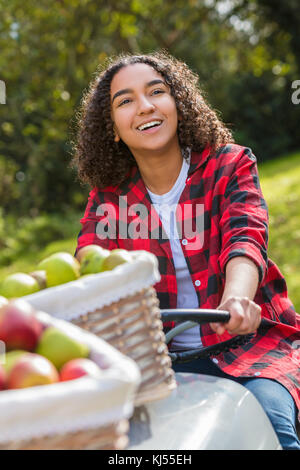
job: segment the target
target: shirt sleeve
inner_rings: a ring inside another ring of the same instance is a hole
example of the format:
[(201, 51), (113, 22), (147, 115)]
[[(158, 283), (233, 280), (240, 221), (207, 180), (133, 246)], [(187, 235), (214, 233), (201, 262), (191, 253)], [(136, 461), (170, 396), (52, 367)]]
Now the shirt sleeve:
[(257, 266), (259, 273), (259, 286), (262, 283), (267, 273), (268, 259), (267, 253), (268, 239), (268, 210), (267, 205), (263, 197), (259, 181), (256, 159), (250, 148), (245, 148), (240, 156), (239, 156), (233, 172), (229, 179), (222, 197), (220, 207), (221, 212), (220, 229), (222, 240), (222, 246), (221, 253), (218, 260), (222, 278), (225, 279), (225, 270), (227, 262), (234, 257), (239, 256), (245, 256), (252, 260)]
[(90, 193), (84, 215), (80, 222), (82, 226), (81, 231), (79, 232), (75, 254), (83, 247), (91, 244), (95, 244), (110, 250), (118, 248), (116, 232), (116, 223), (117, 221), (116, 212), (112, 203), (104, 200), (104, 195), (94, 189)]

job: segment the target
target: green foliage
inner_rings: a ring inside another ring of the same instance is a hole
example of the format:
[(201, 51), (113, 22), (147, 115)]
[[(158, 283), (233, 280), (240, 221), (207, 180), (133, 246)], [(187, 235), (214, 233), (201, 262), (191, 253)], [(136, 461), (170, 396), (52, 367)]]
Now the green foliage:
[[(269, 71), (265, 71), (261, 76), (256, 77), (252, 74), (245, 72), (233, 79), (228, 84), (228, 96), (232, 97), (228, 106), (229, 116), (235, 112), (236, 103), (239, 103), (238, 119), (239, 125), (235, 127), (235, 138), (238, 143), (251, 147), (259, 161), (265, 161), (283, 154), (289, 149), (293, 148), (298, 139), (299, 109), (290, 102), (291, 98), (291, 93), (290, 89), (291, 77), (287, 76), (277, 77)], [(290, 104), (283, 109), (283, 103), (285, 102)]]
[(35, 216), (40, 213), (62, 213), (70, 210), (82, 210), (87, 197), (88, 188), (80, 186), (69, 166), (76, 129), (76, 113), (82, 97), (97, 68), (108, 56), (122, 52), (144, 53), (163, 48), (184, 61), (199, 75), (201, 86), (208, 100), (232, 129), (238, 142), (251, 147), (260, 159), (265, 160), (300, 147), (300, 135), (297, 128), (300, 117), (300, 107), (291, 103), (291, 83), (299, 78), (300, 69), (299, 54), (299, 9), (296, 0), (279, 1), (233, 0), (229, 2), (218, 0), (117, 0), (77, 0), (51, 1), (51, 9), (47, 0), (10, 1), (0, 0), (0, 62), (1, 80), (5, 80), (7, 96), (6, 105), (0, 105), (0, 204), (8, 214)]
[(16, 203), (20, 196), (20, 190), (19, 186), (16, 182), (16, 178), (22, 179), (22, 173), (19, 173), (17, 164), (13, 161), (9, 160), (6, 160), (4, 156), (0, 154), (0, 179), (1, 183), (0, 190), (0, 199), (2, 206), (6, 207), (11, 206)]
[[(56, 214), (41, 215), (34, 218), (23, 217), (17, 219), (11, 216), (5, 218), (0, 214), (0, 264), (3, 268), (3, 275), (9, 272), (15, 272), (16, 268), (24, 265), (28, 272), (27, 264), (36, 266), (41, 259), (52, 252), (56, 252), (58, 247), (66, 249), (73, 254), (76, 247), (76, 236), (81, 228), (79, 221), (81, 214), (71, 213), (62, 215)], [(57, 246), (57, 240), (59, 241)]]

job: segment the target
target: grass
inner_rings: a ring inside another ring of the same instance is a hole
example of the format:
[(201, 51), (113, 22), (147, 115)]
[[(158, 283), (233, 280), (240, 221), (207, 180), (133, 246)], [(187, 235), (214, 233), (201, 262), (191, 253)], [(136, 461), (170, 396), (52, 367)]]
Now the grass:
[[(300, 184), (300, 150), (299, 152), (283, 156), (279, 159), (258, 165), (261, 187), (269, 209), (269, 244), (268, 255), (279, 268), (287, 281), (289, 297), (293, 302), (297, 312), (300, 312)], [(79, 220), (82, 214), (74, 213), (67, 216), (56, 215), (42, 216), (33, 220), (26, 218), (17, 222), (12, 220), (5, 221), (5, 228), (3, 218), (1, 232), (1, 212), (0, 214), (0, 281), (10, 273), (19, 272), (29, 272), (36, 269), (37, 263), (50, 254), (59, 251), (66, 251), (73, 254), (76, 247), (76, 240), (80, 227)]]
[(300, 187), (299, 183), (300, 179), (300, 152), (284, 156), (278, 160), (272, 161), (259, 165), (259, 171), (261, 187), (269, 209), (269, 245), (268, 254), (272, 261), (277, 265), (287, 281), (288, 290), (288, 294), (294, 305), (297, 312), (300, 312), (300, 293), (299, 289), (300, 281)]

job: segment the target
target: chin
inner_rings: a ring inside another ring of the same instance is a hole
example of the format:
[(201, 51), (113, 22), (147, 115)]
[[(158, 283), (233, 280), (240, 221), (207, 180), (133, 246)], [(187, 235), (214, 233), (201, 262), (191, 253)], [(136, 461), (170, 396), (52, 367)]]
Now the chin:
[(174, 149), (175, 147), (180, 148), (179, 144), (178, 139), (174, 139), (158, 138), (157, 139), (153, 138), (152, 142), (149, 138), (149, 142), (143, 142), (143, 147), (142, 151), (147, 151), (151, 150), (152, 151), (163, 152), (167, 152), (171, 149)]

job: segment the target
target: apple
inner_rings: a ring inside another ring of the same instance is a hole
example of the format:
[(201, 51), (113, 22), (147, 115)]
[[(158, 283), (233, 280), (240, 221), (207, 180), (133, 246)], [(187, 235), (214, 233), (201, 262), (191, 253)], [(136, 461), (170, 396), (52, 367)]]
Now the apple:
[(40, 290), (39, 284), (33, 277), (28, 274), (22, 273), (16, 273), (8, 276), (2, 281), (0, 290), (0, 294), (8, 299), (20, 297), (32, 294)]
[(25, 388), (34, 386), (51, 384), (59, 381), (59, 375), (53, 364), (46, 358), (34, 353), (28, 353), (17, 360), (7, 377), (6, 387), (9, 389), (14, 389)]
[(38, 266), (38, 270), (42, 270), (46, 272), (47, 283), (47, 287), (51, 287), (66, 283), (78, 279), (80, 275), (80, 262), (69, 253), (65, 252), (59, 252), (54, 254), (53, 254), (41, 261)]
[(60, 372), (60, 381), (66, 381), (75, 379), (79, 378), (83, 376), (87, 376), (95, 378), (99, 378), (102, 376), (102, 372), (100, 368), (93, 360), (87, 359), (77, 358), (79, 359), (74, 359), (65, 363)]
[(4, 389), (5, 388), (6, 378), (6, 374), (4, 369), (2, 365), (0, 363), (0, 391)]
[(0, 340), (5, 342), (7, 351), (15, 349), (24, 349), (28, 351), (33, 351), (37, 344), (41, 335), (43, 328), (43, 326), (35, 316), (35, 311), (31, 305), (22, 299), (15, 299), (0, 308)]
[(132, 258), (130, 252), (124, 249), (115, 249), (110, 252), (109, 256), (105, 258), (102, 265), (102, 269), (103, 271), (110, 270), (114, 269), (117, 266), (124, 263), (129, 262), (129, 264), (132, 260)]
[(6, 375), (8, 375), (15, 364), (24, 354), (28, 354), (28, 351), (24, 350), (13, 350), (5, 354), (5, 361), (3, 365)]
[(90, 352), (88, 346), (72, 338), (61, 330), (52, 326), (50, 326), (43, 331), (35, 352), (49, 359), (55, 366), (59, 370), (67, 362), (73, 359), (80, 358), (87, 358)]
[(34, 271), (30, 273), (29, 273), (37, 282), (41, 290), (46, 288), (47, 286), (47, 282), (46, 271), (42, 270), (38, 270), (40, 271)]
[(103, 248), (97, 245), (89, 245), (80, 249), (77, 254), (77, 258), (80, 263), (80, 274), (83, 275), (89, 274), (98, 273), (102, 271), (102, 265), (105, 258), (109, 256), (110, 251)]
[(8, 303), (8, 301), (5, 297), (1, 296), (0, 297), (0, 308)]
[(92, 244), (88, 245), (83, 247), (77, 252), (76, 257), (80, 263), (81, 264), (87, 255), (91, 256), (93, 254), (109, 254), (110, 252), (110, 250), (105, 249), (102, 247), (98, 245)]

